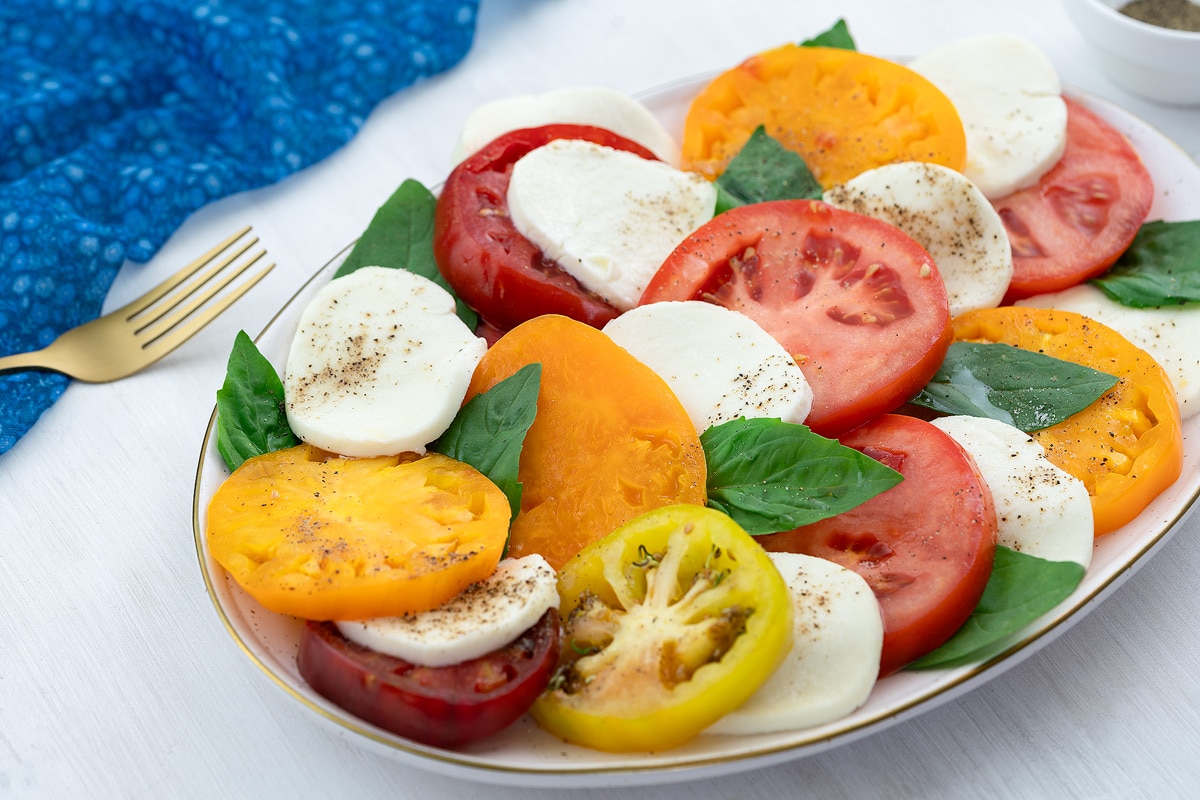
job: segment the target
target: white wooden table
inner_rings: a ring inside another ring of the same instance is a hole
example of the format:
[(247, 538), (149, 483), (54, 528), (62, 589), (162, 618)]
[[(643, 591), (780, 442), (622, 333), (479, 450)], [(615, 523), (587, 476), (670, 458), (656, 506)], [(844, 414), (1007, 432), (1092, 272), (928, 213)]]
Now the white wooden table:
[[(252, 223), (279, 267), (239, 306), (172, 356), (140, 375), (112, 385), (73, 385), (28, 436), (0, 460), (0, 797), (260, 797), (455, 798), (479, 795), (480, 786), (405, 766), (331, 730), (253, 667), (220, 624), (200, 576), (191, 531), (191, 493), (201, 441), (235, 331), (258, 332), (305, 278), (360, 232), (378, 205), (408, 176), (432, 185), (441, 180), (462, 118), (477, 104), (502, 95), (597, 83), (632, 92), (732, 65), (757, 50), (810, 36), (844, 15), (862, 50), (883, 55), (914, 54), (956, 37), (1001, 30), (1023, 34), (1045, 50), (1067, 83), (1113, 100), (1167, 133), (1195, 158), (1200, 157), (1200, 109), (1171, 109), (1128, 97), (1097, 72), (1096, 62), (1057, 4), (1034, 0), (993, 2), (849, 0), (834, 4), (773, 0), (483, 0), (475, 47), (460, 67), (386, 101), (355, 140), (321, 164), (270, 188), (226, 199), (196, 213), (150, 264), (124, 267), (106, 305), (114, 308), (172, 272), (175, 264), (244, 223)], [(1192, 519), (1152, 561), (1085, 619), (1036, 655), (981, 688), (870, 738), (781, 766), (707, 781), (609, 792), (598, 781), (574, 791), (507, 788), (486, 789), (489, 798), (627, 797), (665, 800), (872, 797), (1200, 797), (1200, 519)]]

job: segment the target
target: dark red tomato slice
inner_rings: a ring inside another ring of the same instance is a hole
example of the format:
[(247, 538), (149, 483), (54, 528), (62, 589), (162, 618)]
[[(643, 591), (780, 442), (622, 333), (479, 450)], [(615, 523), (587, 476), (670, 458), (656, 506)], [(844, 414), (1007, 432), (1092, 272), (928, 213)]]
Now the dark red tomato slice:
[(820, 522), (783, 533), (756, 537), (767, 550), (801, 553), (828, 559), (854, 570), (868, 582), (879, 600), (885, 626), (880, 675), (887, 675), (945, 642), (966, 620), (977, 604), (992, 571), (997, 523), (991, 496), (973, 461), (959, 445), (934, 425), (911, 416), (885, 415), (844, 435), (839, 441), (903, 473), (904, 481), (856, 508)]
[(939, 368), (951, 340), (946, 289), (928, 252), (897, 228), (878, 220), (810, 200), (784, 200), (741, 206), (716, 217), (693, 233), (668, 257), (643, 294), (640, 303), (675, 300), (705, 300), (743, 312), (781, 342), (794, 357), (814, 391), (813, 407), (806, 424), (823, 435), (834, 435), (896, 408), (917, 393)]
[(1155, 193), (1150, 175), (1125, 137), (1094, 113), (1068, 98), (1067, 146), (1061, 160), (1033, 186), (993, 202), (1009, 234), (1014, 258), (1014, 273), (1004, 304), (1037, 294), (1060, 291), (1104, 272), (1128, 246), (1149, 213)]
[(560, 314), (599, 328), (620, 312), (584, 287), (517, 230), (508, 213), (507, 193), (513, 165), (527, 153), (556, 139), (579, 139), (631, 152), (648, 159), (656, 159), (648, 149), (607, 130), (591, 126), (556, 124), (510, 132), (502, 135), (458, 165), (447, 178), (437, 203), (433, 247), (440, 272), (461, 298), (495, 328), (504, 331), (541, 314)]
[(356, 716), (399, 735), (437, 747), (455, 748), (483, 738), (504, 729), (525, 713), (548, 684), (558, 660), (560, 647), (560, 623), (556, 609), (549, 609), (538, 622), (508, 646), (477, 659), (442, 667), (419, 666), (360, 646), (346, 639), (332, 623), (308, 621), (299, 644), (298, 664), (301, 675), (315, 691)]

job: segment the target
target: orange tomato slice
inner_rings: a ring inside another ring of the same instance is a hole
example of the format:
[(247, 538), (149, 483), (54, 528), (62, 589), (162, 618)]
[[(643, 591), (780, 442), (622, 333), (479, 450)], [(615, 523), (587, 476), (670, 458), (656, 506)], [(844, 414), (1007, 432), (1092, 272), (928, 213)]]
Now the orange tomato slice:
[(1179, 477), (1182, 467), (1183, 443), (1179, 409), (1170, 379), (1155, 359), (1110, 328), (1075, 312), (1023, 307), (1003, 307), (969, 312), (952, 320), (956, 340), (1005, 343), (1100, 370), (1117, 377), (1119, 382), (1093, 404), (1058, 424), (1030, 434), (1043, 446), (1050, 461), (1085, 482), (1092, 502), (1096, 536), (1109, 533), (1135, 518), (1158, 495)]
[(519, 325), (500, 338), (481, 359), (467, 393), (467, 399), (485, 391), (530, 363), (542, 363), (537, 415), (526, 436), (517, 475), (523, 486), (521, 508), (510, 529), (509, 554), (513, 558), (539, 552), (556, 570), (586, 546), (644, 512), (677, 503), (705, 505), (706, 464), (695, 426), (666, 382), (597, 329), (562, 316), (545, 315)]
[(503, 552), (511, 510), (503, 492), (473, 467), (438, 454), (351, 458), (338, 457), (305, 444), (249, 459), (220, 486), (209, 503), (206, 532), (210, 553), (251, 596), (269, 610), (315, 620), (346, 620), (398, 615), (435, 608), (494, 571)]
[(845, 181), (870, 168), (901, 161), (923, 161), (936, 163), (961, 171), (966, 161), (966, 140), (961, 120), (952, 102), (928, 80), (900, 64), (849, 50), (788, 44), (756, 55), (714, 79), (693, 101), (686, 118), (682, 142), (683, 166), (715, 179), (758, 126), (802, 157), (824, 189)]

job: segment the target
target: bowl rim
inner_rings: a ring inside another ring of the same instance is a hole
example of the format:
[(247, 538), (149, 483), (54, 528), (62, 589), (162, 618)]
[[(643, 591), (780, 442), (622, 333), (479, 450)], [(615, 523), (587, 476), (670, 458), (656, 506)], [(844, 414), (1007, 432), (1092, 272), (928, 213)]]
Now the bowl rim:
[[(1114, 26), (1148, 44), (1152, 42), (1156, 46), (1163, 46), (1163, 40), (1185, 46), (1200, 44), (1200, 31), (1189, 31), (1165, 27), (1142, 21), (1119, 12), (1120, 8), (1132, 0), (1062, 0), (1069, 16), (1073, 16), (1070, 9), (1074, 7), (1084, 13), (1091, 14), (1093, 19), (1104, 20), (1103, 24)], [(1093, 35), (1097, 30), (1085, 31), (1085, 35)], [(1194, 5), (1200, 6), (1195, 0), (1186, 0)]]

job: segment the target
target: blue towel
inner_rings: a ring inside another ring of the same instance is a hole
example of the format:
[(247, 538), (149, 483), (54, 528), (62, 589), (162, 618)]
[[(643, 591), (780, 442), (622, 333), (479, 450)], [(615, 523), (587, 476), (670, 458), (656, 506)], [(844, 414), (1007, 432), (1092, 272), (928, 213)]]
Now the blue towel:
[[(42, 348), (64, 330), (98, 316), (105, 295), (124, 261), (146, 262), (191, 212), (218, 198), (274, 182), (325, 157), (353, 136), (374, 106), (403, 87), (457, 64), (472, 43), (478, 0), (4, 0), (0, 5), (0, 355)], [(52, 373), (29, 371), (0, 375), (0, 454), (8, 451), (65, 389), (68, 379)]]

